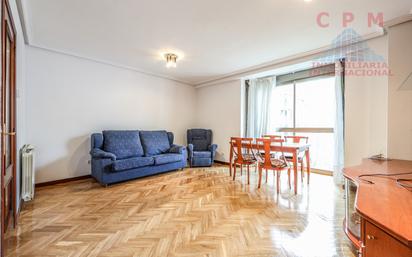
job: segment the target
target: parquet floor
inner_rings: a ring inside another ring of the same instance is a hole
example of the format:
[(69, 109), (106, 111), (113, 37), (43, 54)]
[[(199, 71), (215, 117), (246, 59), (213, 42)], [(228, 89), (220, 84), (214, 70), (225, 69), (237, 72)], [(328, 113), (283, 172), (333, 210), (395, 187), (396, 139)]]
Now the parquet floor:
[(37, 189), (35, 201), (24, 205), (17, 229), (6, 234), (6, 256), (42, 257), (57, 256), (73, 257), (174, 256), (305, 256), (310, 257), (353, 256), (350, 245), (342, 230), (342, 221), (344, 214), (344, 205), (343, 192), (333, 185), (332, 177), (313, 174), (310, 186), (300, 185), (297, 197), (286, 185), (287, 177), (282, 177), (282, 193), (277, 196), (273, 181), (273, 175), (269, 176), (268, 184), (264, 184), (259, 191), (256, 186), (256, 175), (253, 171), (250, 186), (246, 185), (244, 176), (233, 182), (228, 175), (228, 168), (223, 166), (209, 168), (187, 169), (123, 183), (104, 188), (91, 179), (41, 188)]

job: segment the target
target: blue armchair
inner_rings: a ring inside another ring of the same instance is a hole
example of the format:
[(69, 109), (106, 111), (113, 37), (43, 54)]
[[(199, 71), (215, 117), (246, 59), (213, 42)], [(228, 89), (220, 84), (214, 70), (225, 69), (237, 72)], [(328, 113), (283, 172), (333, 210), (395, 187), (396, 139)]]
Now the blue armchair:
[(188, 148), (187, 146), (189, 163), (191, 167), (197, 167), (212, 166), (215, 156), (217, 145), (212, 143), (212, 131), (208, 129), (188, 129), (187, 132), (187, 138)]

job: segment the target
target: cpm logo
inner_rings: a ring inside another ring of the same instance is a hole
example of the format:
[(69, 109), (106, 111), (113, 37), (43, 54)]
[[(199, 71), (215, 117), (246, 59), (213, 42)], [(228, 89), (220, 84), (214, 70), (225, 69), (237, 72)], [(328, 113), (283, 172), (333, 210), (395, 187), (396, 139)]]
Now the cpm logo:
[[(384, 20), (383, 13), (381, 12), (377, 13), (373, 13), (369, 12), (367, 16), (367, 19), (368, 27), (372, 27), (373, 25), (377, 25), (381, 27), (383, 27)], [(322, 28), (328, 28), (330, 25), (329, 21), (330, 15), (328, 12), (322, 12), (317, 15), (317, 19), (316, 20), (318, 25)], [(343, 12), (342, 15), (341, 24), (343, 28), (347, 28), (351, 22), (352, 23), (355, 19), (355, 15), (351, 12)]]

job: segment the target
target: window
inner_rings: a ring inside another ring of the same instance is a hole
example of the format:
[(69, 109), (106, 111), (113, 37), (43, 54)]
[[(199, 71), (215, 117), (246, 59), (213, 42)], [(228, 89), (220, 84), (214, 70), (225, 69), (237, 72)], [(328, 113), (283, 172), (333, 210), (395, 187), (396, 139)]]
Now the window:
[(311, 164), (313, 168), (331, 171), (333, 170), (334, 136), (333, 131), (335, 120), (336, 111), (335, 94), (335, 77), (331, 74), (326, 76), (312, 77), (296, 80), (286, 83), (284, 82), (273, 90), (272, 97), (273, 101), (270, 131), (275, 134), (308, 136), (311, 147)]

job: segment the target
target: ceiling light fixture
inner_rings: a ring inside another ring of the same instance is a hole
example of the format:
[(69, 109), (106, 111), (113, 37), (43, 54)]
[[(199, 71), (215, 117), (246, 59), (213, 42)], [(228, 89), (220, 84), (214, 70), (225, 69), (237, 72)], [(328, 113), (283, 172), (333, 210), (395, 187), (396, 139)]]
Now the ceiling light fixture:
[(170, 53), (165, 54), (164, 56), (166, 60), (166, 67), (169, 68), (176, 68), (176, 64), (178, 56), (176, 54)]

